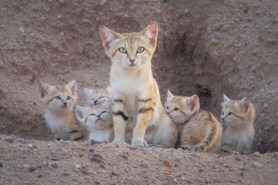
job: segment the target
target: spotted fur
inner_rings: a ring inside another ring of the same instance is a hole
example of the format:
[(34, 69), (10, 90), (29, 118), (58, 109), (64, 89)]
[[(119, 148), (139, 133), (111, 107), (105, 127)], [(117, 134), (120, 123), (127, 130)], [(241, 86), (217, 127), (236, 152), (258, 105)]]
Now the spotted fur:
[(232, 100), (227, 97), (224, 94), (223, 98), (224, 100), (222, 104), (221, 118), (224, 128), (223, 137), (220, 148), (221, 152), (230, 153), (236, 151), (242, 154), (250, 154), (252, 151), (252, 144), (254, 140), (255, 131), (253, 123), (255, 118), (255, 110), (253, 105), (246, 97), (241, 100)]
[(186, 150), (197, 151), (202, 151), (210, 153), (213, 153), (217, 148), (219, 146), (222, 135), (222, 129), (221, 125), (210, 111), (200, 110), (199, 98), (196, 94), (190, 97), (182, 96), (176, 96), (172, 95), (170, 91), (168, 91), (167, 98), (165, 105), (165, 110), (175, 124), (177, 124), (179, 132), (179, 147), (180, 147)]
[(77, 88), (76, 83), (74, 80), (64, 86), (60, 86), (50, 85), (43, 82), (39, 82), (39, 94), (41, 102), (45, 105), (46, 111), (44, 115), (47, 124), (53, 134), (55, 139), (70, 140), (75, 140), (82, 137), (82, 133), (78, 122), (74, 114), (74, 108), (76, 104), (78, 97), (76, 92)]
[(110, 100), (110, 88), (108, 87), (105, 89), (94, 89), (84, 88), (84, 94), (86, 98), (86, 104), (89, 106), (99, 105), (103, 105), (109, 108), (111, 103)]
[[(133, 129), (131, 145), (135, 147), (147, 146), (147, 142), (165, 147), (173, 147), (177, 137), (177, 131), (175, 126), (164, 112), (161, 104), (158, 86), (153, 76), (151, 66), (151, 60), (156, 47), (158, 32), (158, 24), (155, 22), (147, 26), (143, 31), (136, 33), (129, 33), (123, 34), (117, 33), (107, 27), (101, 26), (100, 29), (100, 34), (106, 54), (111, 58), (112, 64), (110, 74), (110, 80), (112, 104), (111, 106), (112, 110), (115, 137), (113, 142), (125, 142), (125, 134), (128, 121), (132, 121), (134, 126)], [(146, 129), (150, 126), (156, 127), (152, 133), (146, 135)]]
[(94, 105), (90, 107), (86, 107), (76, 106), (75, 113), (77, 118), (87, 130), (88, 135), (87, 138), (90, 143), (107, 142), (111, 142), (113, 139), (114, 135), (113, 128), (113, 124), (111, 111), (104, 106), (102, 105)]

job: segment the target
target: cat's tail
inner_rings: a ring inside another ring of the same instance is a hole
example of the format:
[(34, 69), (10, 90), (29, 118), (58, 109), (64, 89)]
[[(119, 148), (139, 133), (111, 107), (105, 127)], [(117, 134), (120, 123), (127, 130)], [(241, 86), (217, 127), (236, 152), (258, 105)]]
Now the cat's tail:
[(180, 148), (184, 149), (182, 150), (197, 151), (201, 151), (211, 153), (213, 153), (217, 148), (220, 144), (220, 143), (222, 136), (222, 127), (221, 125), (215, 117), (209, 112), (208, 111), (209, 119), (207, 124), (207, 127), (205, 131), (205, 136), (202, 141), (201, 140), (198, 144), (191, 146), (181, 146)]

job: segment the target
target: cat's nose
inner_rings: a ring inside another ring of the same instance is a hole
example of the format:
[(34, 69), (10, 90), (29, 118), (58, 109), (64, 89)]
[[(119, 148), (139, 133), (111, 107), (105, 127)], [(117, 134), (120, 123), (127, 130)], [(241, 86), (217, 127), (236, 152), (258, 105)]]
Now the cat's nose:
[(65, 105), (63, 106), (67, 106), (67, 102), (62, 103)]
[(131, 58), (128, 60), (133, 64), (135, 61), (135, 59)]
[(99, 119), (101, 115), (97, 115), (97, 116)]
[(95, 106), (97, 104), (97, 100), (95, 100), (94, 102)]

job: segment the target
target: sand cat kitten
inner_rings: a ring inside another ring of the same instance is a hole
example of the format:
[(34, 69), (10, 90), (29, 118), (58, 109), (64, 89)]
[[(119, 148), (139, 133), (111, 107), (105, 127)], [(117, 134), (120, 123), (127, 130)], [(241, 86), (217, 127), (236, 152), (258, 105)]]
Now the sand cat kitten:
[(76, 106), (75, 110), (76, 116), (81, 123), (84, 124), (85, 128), (89, 131), (88, 141), (92, 143), (99, 142), (111, 142), (113, 139), (114, 133), (113, 128), (112, 115), (110, 111), (103, 106), (99, 105), (95, 105), (91, 107), (86, 107)]
[(222, 109), (221, 118), (224, 129), (223, 136), (220, 149), (223, 152), (231, 153), (232, 151), (236, 151), (242, 154), (250, 154), (252, 151), (252, 144), (254, 139), (255, 131), (253, 123), (255, 118), (255, 110), (251, 102), (246, 98), (241, 99), (243, 100), (230, 100), (227, 96), (223, 96), (224, 101), (222, 104)]
[[(158, 86), (153, 76), (151, 66), (151, 59), (156, 47), (158, 32), (158, 24), (155, 22), (148, 26), (142, 31), (138, 33), (132, 33), (120, 34), (113, 31), (106, 27), (102, 26), (100, 28), (100, 34), (106, 54), (112, 59), (112, 65), (110, 73), (110, 82), (112, 103), (111, 108), (112, 108), (114, 131), (115, 135), (114, 142), (118, 142), (125, 141), (125, 135), (127, 124), (127, 120), (131, 121), (132, 119), (134, 126), (131, 144), (134, 147), (146, 146), (148, 142), (165, 147), (172, 147), (176, 141), (177, 137), (177, 131), (175, 126), (164, 112), (163, 108), (161, 104)], [(151, 134), (144, 134), (148, 126), (152, 126), (156, 128)]]
[(110, 88), (108, 87), (105, 89), (97, 89), (91, 90), (93, 89), (84, 88), (84, 94), (86, 97), (86, 104), (89, 106), (103, 104), (103, 103), (108, 104), (105, 106), (109, 107), (110, 103)]
[(39, 90), (40, 100), (42, 101), (46, 108), (45, 116), (46, 122), (54, 136), (55, 139), (70, 140), (75, 140), (82, 137), (82, 134), (80, 130), (80, 126), (76, 118), (73, 110), (78, 98), (76, 90), (77, 90), (76, 82), (74, 80), (63, 86), (57, 86), (49, 85), (41, 81), (39, 85)]
[(165, 105), (165, 110), (170, 117), (174, 123), (178, 125), (180, 147), (186, 150), (202, 151), (210, 153), (213, 153), (219, 145), (221, 140), (222, 134), (222, 129), (221, 125), (217, 120), (212, 113), (204, 110), (200, 110), (199, 98), (196, 94), (190, 97), (182, 96), (176, 96), (172, 95), (170, 91), (168, 91), (166, 104)]

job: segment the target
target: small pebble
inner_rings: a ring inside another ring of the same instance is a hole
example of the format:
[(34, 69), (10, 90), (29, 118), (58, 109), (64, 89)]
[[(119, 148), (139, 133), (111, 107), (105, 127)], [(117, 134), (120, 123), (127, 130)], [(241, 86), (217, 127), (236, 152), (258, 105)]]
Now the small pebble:
[(3, 166), (3, 165), (0, 161), (0, 168), (4, 167)]
[(69, 173), (67, 172), (65, 172), (61, 175), (65, 176), (69, 176)]
[(28, 146), (31, 150), (32, 149), (34, 148), (33, 144), (28, 144)]
[(56, 169), (58, 168), (58, 165), (56, 163), (52, 163), (51, 166), (52, 167)]
[(115, 171), (112, 171), (111, 175), (115, 176), (119, 176), (119, 174), (114, 172)]
[(30, 168), (30, 165), (28, 164), (24, 164), (23, 167), (26, 168)]
[(75, 165), (76, 169), (81, 169), (81, 165), (77, 164)]
[(29, 172), (33, 172), (37, 170), (37, 167), (31, 166), (30, 165)]
[(253, 164), (254, 167), (257, 168), (261, 168), (263, 165), (260, 163), (256, 161), (254, 161)]

